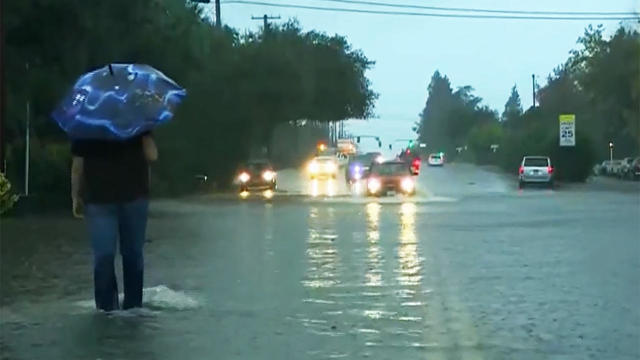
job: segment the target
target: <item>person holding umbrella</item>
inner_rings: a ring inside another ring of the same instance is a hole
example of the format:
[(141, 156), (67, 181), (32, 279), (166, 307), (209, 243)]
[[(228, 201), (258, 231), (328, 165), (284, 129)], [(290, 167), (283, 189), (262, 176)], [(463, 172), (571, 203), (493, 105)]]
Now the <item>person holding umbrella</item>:
[(149, 202), (149, 164), (158, 159), (158, 151), (150, 131), (158, 124), (168, 121), (173, 115), (173, 107), (179, 103), (186, 94), (185, 90), (158, 71), (146, 65), (113, 64), (85, 75), (80, 78), (69, 95), (52, 116), (71, 138), (72, 150), (71, 185), (72, 210), (75, 217), (85, 217), (93, 253), (94, 271), (94, 290), (96, 309), (109, 312), (120, 308), (114, 262), (118, 243), (122, 257), (124, 298), (122, 309), (142, 307), (144, 267), (143, 247), (145, 239)]

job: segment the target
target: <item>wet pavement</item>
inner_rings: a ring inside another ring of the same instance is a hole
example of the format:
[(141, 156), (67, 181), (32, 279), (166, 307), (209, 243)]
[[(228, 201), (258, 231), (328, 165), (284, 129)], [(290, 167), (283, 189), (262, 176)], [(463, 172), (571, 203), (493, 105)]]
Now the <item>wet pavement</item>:
[(640, 351), (640, 187), (627, 184), (624, 191), (592, 184), (561, 186), (557, 190), (537, 189), (518, 190), (514, 179), (496, 172), (467, 165), (453, 165), (440, 168), (423, 168), (416, 197), (368, 199), (346, 195), (346, 186), (337, 180), (334, 197), (304, 195), (313, 187), (293, 170), (280, 172), (280, 192), (267, 202), (258, 196), (242, 200), (235, 197), (206, 196), (182, 200), (166, 200), (153, 202), (146, 247), (145, 309), (106, 316), (93, 311), (90, 255), (82, 223), (63, 216), (2, 219), (1, 248), (0, 358), (5, 359), (394, 359), (639, 359)]

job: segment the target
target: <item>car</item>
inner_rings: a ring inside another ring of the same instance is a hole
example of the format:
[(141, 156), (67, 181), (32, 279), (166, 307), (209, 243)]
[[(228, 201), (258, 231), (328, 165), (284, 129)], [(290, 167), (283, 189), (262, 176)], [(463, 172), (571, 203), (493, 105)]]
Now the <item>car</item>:
[(634, 158), (630, 157), (625, 157), (622, 161), (621, 165), (618, 167), (616, 175), (621, 179), (625, 178), (627, 177), (627, 173), (630, 171)]
[(308, 164), (307, 169), (310, 179), (336, 179), (339, 167), (336, 156), (317, 156)]
[(640, 157), (636, 157), (631, 163), (626, 171), (625, 175), (625, 178), (632, 180), (639, 180), (640, 178)]
[(369, 196), (380, 196), (385, 195), (392, 191), (398, 193), (402, 193), (406, 195), (414, 195), (416, 190), (415, 180), (409, 166), (403, 161), (389, 161), (378, 164), (374, 164), (371, 168), (367, 183), (366, 191)]
[(348, 183), (352, 183), (359, 180), (366, 178), (371, 167), (374, 163), (378, 162), (378, 163), (382, 162), (382, 157), (381, 153), (377, 152), (370, 152), (363, 154), (357, 155), (351, 158), (345, 170), (345, 179)]
[(416, 156), (411, 159), (410, 166), (411, 173), (416, 176), (420, 174), (419, 173), (421, 165), (421, 158), (418, 156)]
[(519, 177), (519, 188), (523, 188), (528, 184), (544, 184), (551, 188), (553, 187), (554, 181), (554, 170), (550, 158), (545, 156), (525, 156), (522, 161), (518, 171)]
[(606, 175), (606, 172), (608, 161), (603, 161), (602, 163), (594, 165), (593, 170), (594, 175), (598, 176), (601, 175)]
[(253, 190), (270, 190), (275, 191), (277, 187), (277, 175), (272, 166), (268, 160), (251, 160), (241, 167), (238, 173), (237, 178), (240, 185), (239, 187), (241, 192), (245, 192)]
[(616, 176), (620, 170), (623, 164), (622, 160), (612, 160), (608, 162), (606, 170), (607, 174), (608, 175), (612, 176)]
[(437, 154), (433, 153), (435, 154), (430, 154), (428, 158), (428, 165), (431, 166), (443, 166), (444, 164), (444, 159), (442, 155), (438, 153), (439, 154)]

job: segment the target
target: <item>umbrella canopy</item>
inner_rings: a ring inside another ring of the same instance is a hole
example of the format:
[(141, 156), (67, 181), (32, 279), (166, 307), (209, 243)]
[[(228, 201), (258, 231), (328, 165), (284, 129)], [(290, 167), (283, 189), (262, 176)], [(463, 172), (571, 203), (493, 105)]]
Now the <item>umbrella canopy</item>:
[(167, 122), (173, 117), (175, 108), (186, 95), (186, 90), (159, 71), (148, 65), (136, 64), (111, 64), (80, 77), (71, 90), (52, 114), (53, 118), (72, 139), (124, 140), (153, 129), (159, 124)]

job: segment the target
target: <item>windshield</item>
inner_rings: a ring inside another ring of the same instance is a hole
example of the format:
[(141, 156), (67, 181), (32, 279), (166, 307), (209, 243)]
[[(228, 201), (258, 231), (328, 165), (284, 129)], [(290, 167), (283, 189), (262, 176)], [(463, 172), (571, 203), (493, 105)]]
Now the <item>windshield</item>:
[(260, 162), (261, 163), (249, 163), (247, 167), (248, 170), (252, 172), (261, 172), (270, 168), (269, 164)]
[(382, 163), (384, 164), (375, 165), (372, 169), (372, 174), (385, 176), (394, 175), (406, 175), (409, 171), (407, 165), (403, 163)]
[(640, 165), (628, 161), (640, 157), (640, 0), (7, 0), (0, 5), (0, 360), (434, 360), (617, 360), (640, 359)]
[(549, 166), (549, 160), (546, 158), (525, 158), (524, 162), (524, 166), (527, 167), (545, 167)]

